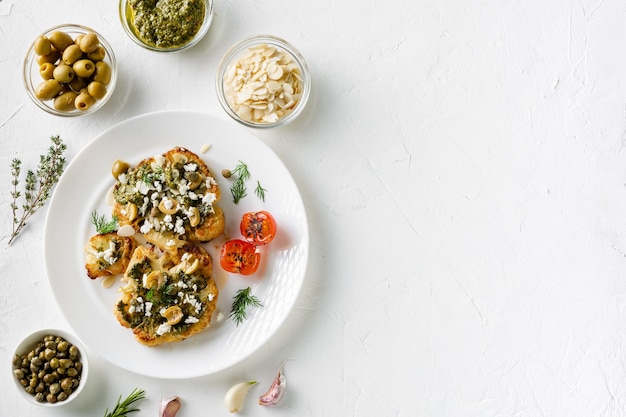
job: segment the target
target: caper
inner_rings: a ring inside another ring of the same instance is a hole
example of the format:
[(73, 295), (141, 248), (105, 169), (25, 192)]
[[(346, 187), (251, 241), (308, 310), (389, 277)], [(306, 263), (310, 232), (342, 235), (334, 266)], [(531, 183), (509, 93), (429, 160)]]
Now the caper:
[(44, 352), (44, 354), (45, 360), (49, 361), (53, 358), (55, 357), (56, 352), (53, 350), (49, 348), (46, 348)]
[(13, 360), (12, 364), (15, 366), (19, 366), (19, 365), (21, 361), (21, 357), (19, 355), (15, 354), (13, 358)]
[(50, 340), (45, 342), (45, 348), (55, 350), (57, 347), (57, 345), (55, 341), (54, 340)]
[(42, 392), (46, 391), (46, 384), (42, 381), (40, 381), (37, 385), (35, 389), (36, 392)]
[(29, 380), (28, 380), (24, 378), (25, 379), (20, 379), (19, 382), (23, 387), (28, 387), (26, 388), (30, 387), (29, 382)]
[(51, 335), (46, 335), (43, 340), (45, 342), (50, 341), (54, 341), (56, 337), (57, 336)]
[(57, 400), (60, 401), (65, 401), (68, 397), (69, 393), (68, 395), (66, 392), (60, 392), (57, 396)]
[(58, 351), (63, 352), (67, 351), (69, 347), (69, 343), (65, 340), (63, 340), (58, 343), (57, 348)]
[(25, 391), (29, 394), (34, 395), (36, 393), (35, 389), (29, 386), (25, 388)]
[(37, 393), (35, 396), (35, 400), (39, 402), (43, 402), (45, 398), (45, 397), (43, 393)]
[(50, 363), (50, 367), (53, 369), (57, 369), (60, 365), (59, 364), (59, 359), (56, 358), (52, 358), (49, 363)]
[(23, 373), (22, 369), (16, 368), (18, 369), (14, 369), (13, 372), (14, 376), (19, 379), (23, 379), (24, 377), (24, 371)]
[(49, 392), (56, 395), (57, 394), (61, 391), (61, 383), (60, 385), (57, 381), (49, 386)]
[(222, 169), (222, 176), (225, 178), (230, 178), (232, 176), (232, 172), (228, 169), (224, 169), (223, 171)]
[(74, 367), (70, 368), (69, 367), (66, 373), (69, 377), (74, 377), (78, 375), (78, 370)]
[(61, 381), (60, 386), (60, 388), (64, 390), (69, 390), (73, 388), (73, 382), (71, 378), (65, 378)]
[(56, 382), (58, 378), (57, 378), (56, 374), (49, 373), (51, 374), (46, 374), (43, 378), (44, 382), (49, 385), (54, 383)]
[(74, 366), (74, 364), (72, 360), (70, 359), (60, 359), (59, 361), (60, 367), (66, 369)]
[(55, 394), (49, 393), (46, 397), (46, 401), (50, 403), (55, 403), (57, 402), (57, 398)]

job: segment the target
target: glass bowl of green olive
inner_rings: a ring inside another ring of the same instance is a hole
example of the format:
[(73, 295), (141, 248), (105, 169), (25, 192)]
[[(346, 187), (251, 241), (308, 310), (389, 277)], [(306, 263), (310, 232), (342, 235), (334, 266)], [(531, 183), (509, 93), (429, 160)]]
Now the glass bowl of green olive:
[(69, 403), (79, 395), (83, 389), (89, 373), (88, 360), (84, 347), (78, 339), (69, 332), (55, 329), (43, 329), (32, 333), (25, 337), (16, 347), (12, 359), (11, 376), (20, 395), (29, 402), (40, 406), (55, 407)]
[(75, 117), (93, 113), (105, 105), (115, 89), (117, 75), (116, 58), (110, 45), (104, 37), (91, 28), (75, 24), (64, 24), (49, 29), (33, 40), (24, 59), (23, 78), (27, 94), (38, 107), (53, 115), (68, 117)]
[(176, 0), (160, 0), (156, 2), (152, 0), (119, 0), (119, 14), (123, 28), (132, 41), (143, 48), (157, 52), (178, 52), (189, 48), (197, 44), (207, 33), (211, 25), (213, 17), (213, 0), (187, 0), (183, 2)]

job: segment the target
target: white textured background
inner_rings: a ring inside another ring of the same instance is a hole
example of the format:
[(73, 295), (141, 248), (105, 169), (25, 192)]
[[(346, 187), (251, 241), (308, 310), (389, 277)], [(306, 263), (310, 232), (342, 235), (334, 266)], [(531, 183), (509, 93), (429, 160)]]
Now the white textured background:
[[(626, 150), (626, 3), (616, 0), (440, 0), (368, 2), (353, 0), (308, 2), (243, 0), (215, 0), (215, 21), (205, 40), (185, 53), (163, 56), (140, 49), (127, 38), (120, 25), (115, 2), (0, 0), (0, 211), (0, 355), (0, 416), (100, 416), (122, 395), (139, 385), (149, 393), (136, 416), (156, 416), (161, 396), (180, 395), (185, 403), (177, 417), (226, 416), (222, 397), (232, 383), (251, 378), (269, 381), (285, 357), (289, 389), (281, 406), (264, 410), (252, 403), (263, 387), (256, 387), (242, 416), (481, 416), (626, 416)], [(274, 339), (244, 363), (214, 376), (186, 381), (160, 381), (133, 375), (91, 355), (92, 375), (81, 399), (58, 411), (43, 410), (18, 399), (9, 378), (9, 360), (14, 344), (31, 329), (66, 326), (50, 292), (42, 262), (43, 209), (11, 247), (5, 247), (10, 228), (10, 159), (18, 157), (33, 168), (56, 132), (69, 144), (69, 159), (100, 132), (132, 116), (170, 108), (203, 111), (225, 117), (215, 97), (214, 78), (219, 57), (235, 41), (258, 32), (285, 37), (305, 55), (312, 74), (315, 91), (302, 118), (285, 128), (257, 133), (287, 165), (303, 193), (311, 228), (310, 265), (298, 306)], [(29, 102), (21, 83), (21, 62), (35, 35), (54, 25), (70, 22), (88, 25), (103, 34), (114, 47), (120, 68), (117, 90), (108, 104), (95, 115), (69, 120), (50, 117)]]

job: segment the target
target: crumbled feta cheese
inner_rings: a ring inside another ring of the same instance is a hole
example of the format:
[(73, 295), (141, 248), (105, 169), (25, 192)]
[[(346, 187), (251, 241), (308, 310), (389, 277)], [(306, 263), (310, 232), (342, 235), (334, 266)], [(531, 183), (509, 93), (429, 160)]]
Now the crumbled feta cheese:
[(194, 201), (198, 199), (199, 198), (197, 194), (195, 192), (191, 191), (188, 193), (188, 197), (192, 200)]
[(215, 193), (206, 193), (202, 198), (202, 203), (210, 205), (211, 204), (215, 202), (216, 198), (217, 198)]
[(184, 322), (187, 324), (191, 324), (196, 323), (200, 320), (199, 319), (193, 316), (190, 316), (186, 318)]
[(198, 166), (196, 163), (189, 163), (185, 165), (183, 167), (186, 172), (193, 172), (197, 170)]
[(117, 180), (122, 184), (127, 184), (127, 175), (125, 173), (121, 173), (120, 175), (119, 173)]
[(144, 221), (141, 227), (140, 228), (140, 232), (144, 234), (148, 233), (153, 227), (153, 225), (152, 223), (148, 221)]
[(146, 195), (150, 190), (149, 185), (143, 181), (140, 181), (138, 185), (138, 190), (141, 194)]
[(146, 302), (144, 306), (145, 312), (145, 316), (150, 317), (151, 315), (151, 310), (153, 306), (153, 303), (148, 301), (149, 302)]
[(164, 323), (160, 325), (156, 331), (156, 333), (160, 336), (171, 331), (171, 325), (168, 324), (168, 323)]
[(214, 299), (215, 295), (213, 293), (209, 293), (207, 298), (209, 302), (212, 302)]
[(206, 188), (211, 188), (211, 186), (216, 185), (217, 185), (217, 183), (215, 179), (212, 177), (210, 176), (206, 178)]

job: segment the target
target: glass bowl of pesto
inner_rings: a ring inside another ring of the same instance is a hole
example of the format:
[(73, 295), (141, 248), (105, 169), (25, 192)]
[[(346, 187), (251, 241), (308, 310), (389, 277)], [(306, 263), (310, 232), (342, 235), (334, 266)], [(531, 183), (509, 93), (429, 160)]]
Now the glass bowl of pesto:
[(216, 80), (216, 89), (219, 102), (228, 115), (238, 122), (246, 126), (256, 128), (272, 128), (288, 124), (301, 114), (309, 98), (311, 87), (311, 79), (305, 59), (295, 47), (284, 39), (271, 35), (256, 35), (242, 40), (234, 45), (225, 53), (218, 66)]
[(50, 28), (35, 38), (29, 47), (23, 63), (23, 81), (28, 95), (37, 106), (51, 114), (64, 117), (73, 117), (91, 114), (104, 106), (113, 93), (117, 78), (117, 63), (112, 47), (103, 36), (91, 28), (76, 24), (64, 24)]
[(213, 7), (212, 0), (120, 0), (119, 7), (120, 18), (124, 29), (129, 37), (137, 44), (151, 51), (164, 52), (175, 52), (187, 49), (198, 43), (208, 31), (213, 17)]

